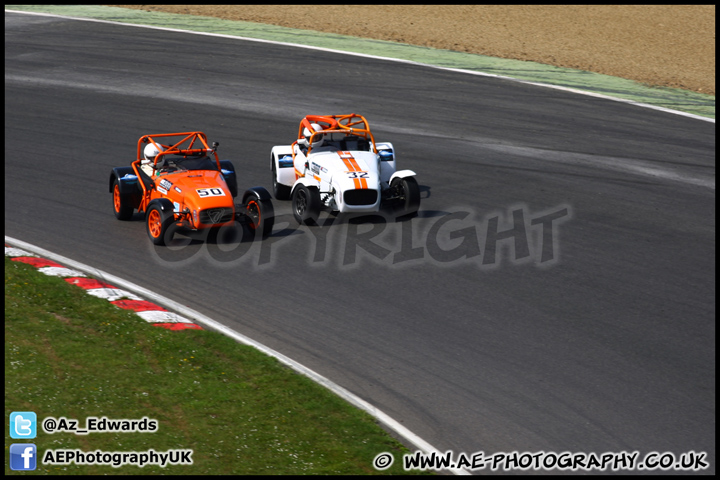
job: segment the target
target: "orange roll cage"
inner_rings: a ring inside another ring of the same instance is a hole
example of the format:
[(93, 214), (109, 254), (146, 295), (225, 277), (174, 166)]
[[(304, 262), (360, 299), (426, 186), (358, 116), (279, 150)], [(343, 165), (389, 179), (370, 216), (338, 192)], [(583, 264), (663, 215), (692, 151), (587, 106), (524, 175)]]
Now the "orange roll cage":
[[(310, 132), (314, 132), (309, 139), (308, 154), (312, 151), (312, 144), (316, 135), (322, 135), (332, 133), (341, 133), (345, 135), (356, 135), (370, 140), (374, 152), (377, 153), (374, 138), (370, 130), (368, 122), (363, 116), (352, 113), (344, 115), (308, 115), (300, 122), (297, 139), (292, 145), (297, 144), (297, 140), (304, 139), (303, 131), (306, 127)], [(324, 129), (320, 132), (315, 132), (311, 124), (319, 124)]]
[[(153, 167), (157, 166), (159, 160), (166, 155), (190, 156), (206, 154), (214, 156), (219, 172), (221, 169), (219, 158), (215, 149), (208, 146), (207, 137), (203, 132), (186, 132), (182, 133), (176, 133), (145, 135), (140, 138), (138, 142), (137, 153), (137, 159), (131, 163), (137, 177), (142, 178), (140, 170), (141, 161), (144, 159), (143, 146), (148, 143), (153, 143), (160, 153), (155, 157)], [(151, 190), (148, 190), (144, 182), (140, 181), (139, 183), (143, 191), (142, 200), (137, 210), (140, 212), (144, 211), (151, 200)], [(182, 139), (173, 144), (167, 145), (161, 143), (160, 140), (169, 137), (183, 137)], [(201, 145), (196, 146), (196, 142)], [(188, 144), (183, 148), (183, 144)]]

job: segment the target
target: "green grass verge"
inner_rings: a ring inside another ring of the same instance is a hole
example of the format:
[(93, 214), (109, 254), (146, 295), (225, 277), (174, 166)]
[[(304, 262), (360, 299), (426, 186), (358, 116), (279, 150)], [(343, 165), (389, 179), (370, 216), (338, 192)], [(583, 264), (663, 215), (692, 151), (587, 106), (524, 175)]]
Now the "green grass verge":
[[(402, 471), (402, 454), (409, 452), (364, 412), (354, 408), (335, 395), (260, 352), (214, 332), (197, 330), (171, 331), (152, 326), (130, 311), (122, 310), (59, 278), (45, 276), (30, 266), (5, 259), (5, 474), (340, 474), (413, 473)], [(35, 472), (15, 472), (9, 469), (9, 446), (13, 443), (36, 443), (40, 460), (48, 449), (66, 448), (93, 451), (119, 452), (178, 449), (193, 449), (193, 465), (137, 466), (44, 465), (39, 461)], [(35, 440), (17, 440), (9, 437), (9, 416), (12, 411), (34, 411), (39, 422), (46, 417), (77, 419), (81, 428), (89, 416), (136, 420), (146, 416), (158, 421), (159, 427), (155, 433), (91, 433), (83, 436), (70, 433), (45, 434), (40, 426)], [(396, 460), (391, 468), (378, 473), (371, 462), (381, 452), (391, 452)]]

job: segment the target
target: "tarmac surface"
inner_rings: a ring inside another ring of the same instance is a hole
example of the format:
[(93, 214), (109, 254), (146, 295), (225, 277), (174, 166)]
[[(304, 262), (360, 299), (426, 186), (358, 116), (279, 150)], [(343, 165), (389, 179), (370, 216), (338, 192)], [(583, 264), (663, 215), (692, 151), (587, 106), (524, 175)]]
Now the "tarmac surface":
[[(715, 471), (715, 124), (624, 103), (487, 76), (471, 75), (413, 64), (263, 42), (6, 12), (5, 75), (6, 119), (5, 234), (73, 258), (162, 293), (308, 366), (383, 410), (442, 451), (668, 452), (708, 452), (709, 474)], [(419, 217), (401, 223), (385, 216), (358, 223), (322, 216), (320, 228), (296, 227), (287, 202), (276, 202), (276, 229), (270, 240), (255, 243), (184, 241), (167, 248), (151, 247), (140, 215), (129, 223), (113, 218), (107, 180), (112, 167), (130, 164), (141, 134), (202, 129), (239, 171), (239, 189), (270, 184), (269, 151), (273, 145), (290, 143), (305, 114), (354, 111), (367, 117), (378, 141), (393, 141), (401, 167), (416, 170), (423, 197)]]

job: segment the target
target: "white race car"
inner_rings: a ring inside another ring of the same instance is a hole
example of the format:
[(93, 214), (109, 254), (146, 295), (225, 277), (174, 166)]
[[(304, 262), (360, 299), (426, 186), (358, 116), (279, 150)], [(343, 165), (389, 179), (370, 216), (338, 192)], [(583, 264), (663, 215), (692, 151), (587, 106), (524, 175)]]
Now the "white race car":
[(420, 201), (419, 187), (415, 179), (415, 172), (408, 170), (397, 171), (393, 145), (389, 143), (376, 143), (365, 118), (357, 114), (324, 116), (310, 115), (303, 118), (299, 127), (297, 140), (291, 144), (273, 147), (271, 155), (273, 178), (273, 193), (277, 200), (292, 200), (293, 215), (300, 224), (315, 224), (321, 209), (345, 213), (358, 212), (378, 212), (382, 204), (390, 207), (394, 213), (402, 216), (416, 214)]

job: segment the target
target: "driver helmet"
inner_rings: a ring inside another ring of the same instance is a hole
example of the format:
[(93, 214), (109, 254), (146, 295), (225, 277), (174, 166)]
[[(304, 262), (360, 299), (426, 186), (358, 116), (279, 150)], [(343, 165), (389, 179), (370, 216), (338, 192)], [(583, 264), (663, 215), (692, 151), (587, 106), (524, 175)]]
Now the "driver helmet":
[(154, 163), (156, 157), (161, 151), (155, 144), (149, 143), (144, 149), (144, 155), (145, 161), (142, 163), (150, 164)]
[[(311, 145), (310, 144), (311, 137), (313, 133), (323, 131), (323, 129), (320, 125), (316, 124), (311, 124), (312, 129), (313, 127), (314, 132), (309, 130), (308, 128), (305, 128), (303, 132), (307, 145)], [(313, 149), (321, 146), (324, 142), (324, 135), (315, 135), (315, 141), (311, 144)]]

